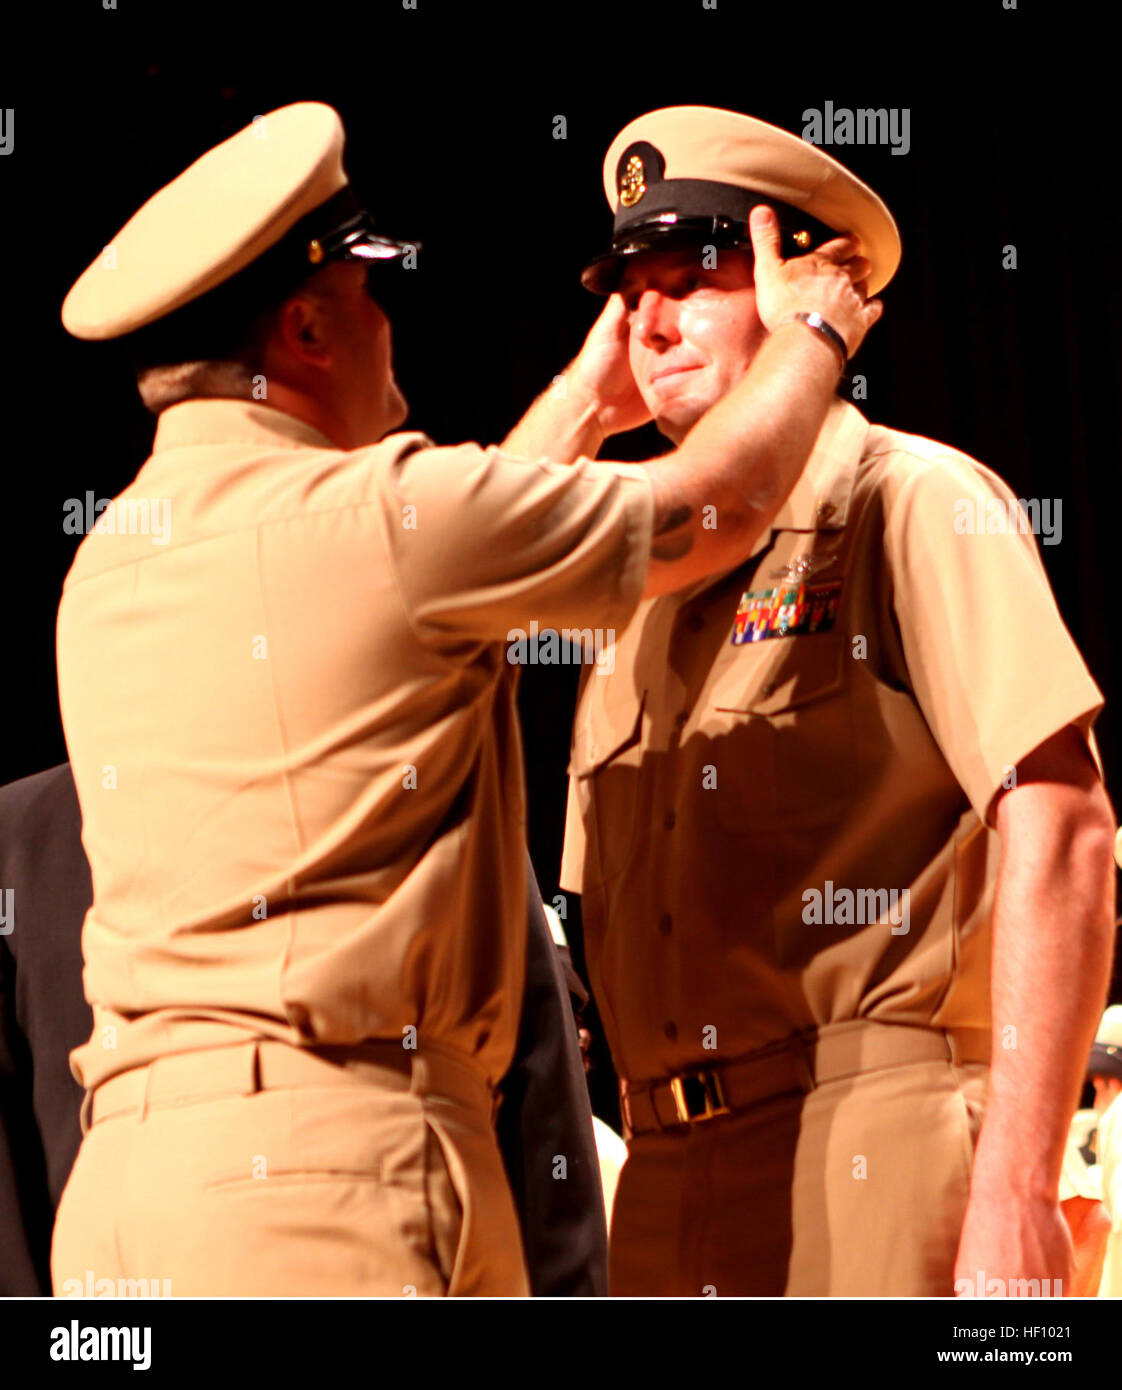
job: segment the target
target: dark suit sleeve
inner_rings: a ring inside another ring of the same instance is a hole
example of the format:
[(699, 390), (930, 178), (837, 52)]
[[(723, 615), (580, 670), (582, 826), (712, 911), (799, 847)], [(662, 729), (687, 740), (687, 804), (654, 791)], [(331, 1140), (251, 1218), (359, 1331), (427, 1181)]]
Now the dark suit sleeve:
[(532, 1295), (540, 1296), (607, 1295), (607, 1231), (589, 1098), (568, 991), (543, 908), (534, 870), (528, 861), (528, 941), (525, 997), (515, 1058), (502, 1086), (503, 1100), (497, 1123), (498, 1137), (521, 1224)]
[(68, 766), (64, 765), (0, 788), (0, 890), (11, 890), (15, 929), (0, 938), (0, 1296), (50, 1294), (49, 1258), (54, 1212), (80, 1143), (79, 1112), (82, 1092), (69, 1071), (69, 1051), (89, 1038), (92, 1018), (82, 990), (81, 925), (92, 896), (89, 873), (81, 841), (80, 811)]
[[(47, 1187), (45, 1162), (33, 1108), (31, 1055), (16, 1018), (15, 963), (4, 938), (0, 938), (0, 1297), (49, 1295), (50, 1289), (48, 1260), (53, 1214)], [(0, 891), (10, 885), (0, 883)]]

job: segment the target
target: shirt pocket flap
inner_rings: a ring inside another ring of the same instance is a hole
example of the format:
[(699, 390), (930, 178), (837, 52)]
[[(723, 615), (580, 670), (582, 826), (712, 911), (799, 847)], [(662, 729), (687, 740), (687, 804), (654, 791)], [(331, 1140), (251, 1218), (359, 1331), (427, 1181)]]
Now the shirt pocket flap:
[(846, 648), (845, 634), (809, 634), (799, 637), (766, 639), (762, 645), (776, 649), (770, 653), (760, 652), (761, 664), (748, 674), (732, 663), (726, 682), (714, 692), (713, 705), (716, 709), (769, 715), (811, 703), (836, 691), (843, 680), (842, 664)]
[(638, 700), (633, 692), (614, 695), (593, 695), (585, 708), (580, 711), (573, 732), (570, 761), (567, 770), (570, 775), (581, 777), (590, 774), (639, 740), (646, 695), (644, 690)]

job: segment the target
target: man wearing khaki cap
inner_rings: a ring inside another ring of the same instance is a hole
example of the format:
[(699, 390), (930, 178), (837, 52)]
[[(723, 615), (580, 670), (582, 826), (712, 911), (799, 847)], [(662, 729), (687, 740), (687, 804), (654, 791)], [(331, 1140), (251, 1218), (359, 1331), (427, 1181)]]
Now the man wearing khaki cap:
[[(342, 172), (343, 127), (331, 107), (305, 102), (271, 113), (209, 152), (141, 208), (70, 291), (62, 320), (79, 338), (130, 340), (143, 399), (159, 419), (152, 455), (78, 548), (57, 620), (61, 707), (94, 887), (82, 938), (94, 1033), (72, 1060), (86, 1091), (84, 1139), (57, 1214), (52, 1280), (158, 1278), (175, 1294), (520, 1294), (527, 1288), (521, 1248), (492, 1123), (514, 1044), (523, 983), (526, 883), (521, 755), (506, 635), (514, 627), (628, 623), (637, 601), (739, 563), (773, 516), (807, 456), (837, 379), (838, 363), (815, 314), (853, 349), (880, 311), (859, 289), (867, 267), (846, 238), (787, 264), (773, 251), (768, 213), (757, 214), (772, 337), (752, 374), (675, 453), (648, 466), (532, 461), (471, 445), (435, 449), (421, 433), (390, 433), (406, 415), (393, 375), (381, 272), (414, 249), (377, 233)], [(521, 435), (587, 455), (620, 420), (585, 387), (607, 330), (598, 327), (566, 379), (572, 388), (536, 406)], [(702, 507), (715, 499), (725, 509), (720, 535), (704, 530)]]
[[(616, 1294), (950, 1295), (994, 1280), (1069, 1280), (1071, 1244), (1056, 1198), (1067, 1128), (1105, 986), (1112, 931), (1111, 812), (1090, 727), (1103, 701), (1063, 624), (1009, 488), (984, 466), (946, 446), (873, 425), (837, 398), (794, 490), (746, 561), (680, 592), (645, 600), (616, 646), (614, 674), (584, 681), (574, 732), (562, 886), (581, 893), (589, 974), (620, 1077), (629, 1151), (616, 1199), (609, 1251)], [(604, 390), (641, 404), (675, 445), (743, 377), (764, 337), (745, 218), (762, 198), (774, 205), (787, 245), (803, 246), (840, 231), (857, 236), (874, 294), (890, 281), (901, 256), (897, 228), (882, 200), (823, 151), (765, 123), (733, 112), (682, 106), (640, 116), (615, 138), (604, 162), (604, 188), (616, 218), (611, 249), (585, 269), (585, 285), (622, 302), (617, 360), (603, 364)], [(1015, 521), (1000, 534), (970, 534), (957, 521), (992, 502)]]

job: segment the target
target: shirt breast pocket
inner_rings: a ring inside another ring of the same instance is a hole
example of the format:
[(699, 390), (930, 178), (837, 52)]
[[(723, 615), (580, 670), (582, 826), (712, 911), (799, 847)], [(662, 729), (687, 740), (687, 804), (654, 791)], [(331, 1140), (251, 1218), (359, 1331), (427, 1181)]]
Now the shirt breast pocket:
[(586, 845), (585, 875), (597, 881), (608, 881), (624, 871), (634, 852), (639, 820), (640, 780), (642, 774), (641, 735), (646, 694), (637, 697), (634, 692), (593, 693), (575, 725), (568, 772), (578, 779), (579, 802), (584, 817)]
[[(709, 702), (714, 722), (713, 736), (721, 751), (717, 763), (717, 818), (723, 825), (734, 830), (824, 825), (834, 822), (850, 807), (856, 766), (851, 704), (846, 681), (848, 650), (845, 634), (811, 634), (766, 640), (749, 652), (741, 648), (717, 682)], [(739, 663), (742, 656), (755, 663), (749, 670)]]

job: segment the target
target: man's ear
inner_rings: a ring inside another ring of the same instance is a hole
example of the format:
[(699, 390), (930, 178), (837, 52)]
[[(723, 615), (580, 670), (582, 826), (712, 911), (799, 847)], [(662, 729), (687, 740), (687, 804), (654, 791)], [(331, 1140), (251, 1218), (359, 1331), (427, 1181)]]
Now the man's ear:
[(308, 365), (323, 366), (331, 362), (331, 354), (327, 338), (327, 318), (321, 305), (311, 296), (297, 294), (288, 299), (281, 307), (275, 327), (275, 334), (286, 354)]

